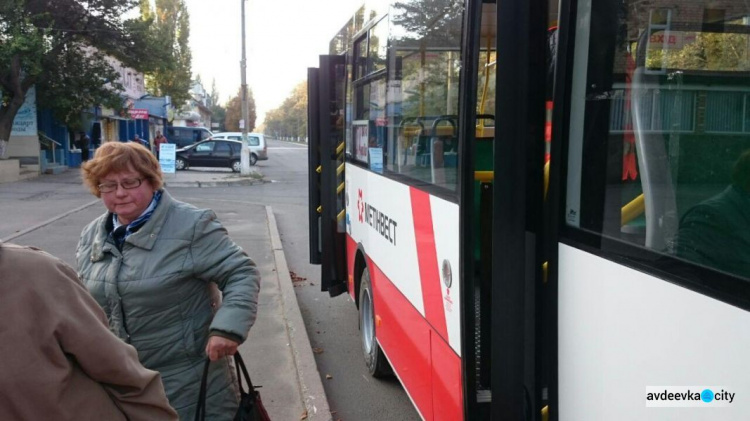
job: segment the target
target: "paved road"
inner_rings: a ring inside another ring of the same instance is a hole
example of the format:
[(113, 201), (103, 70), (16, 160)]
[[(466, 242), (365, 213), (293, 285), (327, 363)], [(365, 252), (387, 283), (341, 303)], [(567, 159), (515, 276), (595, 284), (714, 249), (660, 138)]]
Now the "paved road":
[(273, 206), (290, 270), (305, 279), (296, 289), (299, 304), (312, 345), (323, 351), (315, 356), (332, 412), (334, 420), (350, 421), (359, 420), (383, 420), (404, 421), (420, 419), (408, 396), (397, 379), (380, 380), (370, 377), (365, 367), (361, 347), (357, 308), (347, 294), (330, 299), (329, 294), (320, 291), (320, 266), (309, 264), (307, 200), (308, 195), (307, 174), (307, 148), (288, 143), (271, 140), (269, 144), (269, 161), (258, 163), (266, 178), (275, 182), (253, 187), (263, 199)]

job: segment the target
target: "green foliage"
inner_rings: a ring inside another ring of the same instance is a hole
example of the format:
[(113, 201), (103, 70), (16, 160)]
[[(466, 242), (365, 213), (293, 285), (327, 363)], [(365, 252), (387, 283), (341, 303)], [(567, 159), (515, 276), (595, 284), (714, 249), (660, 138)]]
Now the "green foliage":
[[(235, 97), (231, 98), (226, 107), (226, 115), (224, 121), (225, 130), (230, 131), (240, 131), (239, 124), (242, 112), (242, 90), (240, 89)], [(248, 132), (252, 131), (256, 126), (257, 115), (254, 98), (252, 91), (248, 86)]]
[(216, 122), (220, 124), (219, 131), (226, 131), (224, 124), (226, 116), (226, 109), (219, 104), (219, 93), (216, 87), (215, 78), (212, 82), (212, 86), (211, 91), (208, 98), (209, 107), (212, 113), (212, 122)]
[[(681, 48), (663, 50), (653, 45), (648, 51), (646, 61), (647, 68), (656, 69), (665, 68), (687, 70), (712, 71), (750, 71), (750, 36), (744, 33), (732, 33), (728, 31), (724, 33), (694, 33), (695, 39), (691, 42), (686, 42)], [(728, 29), (733, 28), (729, 24)]]
[(8, 139), (12, 122), (30, 87), (37, 83), (40, 107), (49, 106), (65, 123), (76, 124), (81, 110), (97, 104), (114, 104), (119, 86), (113, 83), (117, 76), (104, 57), (104, 53), (112, 56), (129, 66), (140, 70), (148, 66), (148, 60), (140, 61), (135, 57), (149, 56), (151, 50), (146, 25), (132, 20), (122, 20), (122, 15), (137, 6), (137, 0), (2, 0), (0, 4), (0, 91), (2, 95), (0, 106), (0, 140)]
[(265, 117), (264, 124), (264, 129), (265, 133), (272, 136), (287, 137), (305, 137), (307, 132), (307, 81), (297, 84), (290, 94), (279, 107), (268, 112)]
[(414, 41), (427, 41), (429, 45), (435, 47), (441, 45), (453, 47), (460, 42), (461, 24), (464, 6), (463, 1), (457, 0), (410, 0), (397, 2), (393, 6), (393, 23), (404, 31), (396, 36), (401, 42)]
[[(190, 30), (188, 10), (183, 0), (156, 0), (153, 25), (151, 29), (153, 36), (151, 40), (155, 49), (161, 52), (160, 57), (156, 59), (153, 67), (146, 77), (147, 90), (157, 96), (170, 96), (174, 105), (178, 107), (190, 99), (191, 78), (192, 74), (191, 65), (192, 57), (188, 42)], [(151, 15), (151, 9), (147, 15), (142, 12), (144, 20)]]
[(119, 79), (119, 74), (108, 65), (103, 54), (99, 52), (93, 52), (87, 53), (84, 46), (78, 45), (73, 45), (61, 51), (57, 60), (58, 66), (47, 71), (47, 77), (38, 83), (37, 96), (38, 103), (42, 106), (52, 109), (56, 118), (75, 130), (83, 130), (81, 118), (82, 113), (94, 104), (101, 105), (109, 108), (118, 109), (122, 107), (123, 101), (120, 93), (124, 88), (118, 83), (109, 82)]

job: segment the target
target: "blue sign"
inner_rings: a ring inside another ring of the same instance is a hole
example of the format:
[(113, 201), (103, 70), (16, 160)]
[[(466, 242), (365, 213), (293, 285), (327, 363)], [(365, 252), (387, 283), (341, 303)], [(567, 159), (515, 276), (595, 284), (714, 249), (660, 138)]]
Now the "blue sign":
[(31, 87), (27, 92), (24, 103), (18, 111), (14, 119), (11, 134), (17, 136), (37, 136), (37, 117), (35, 87)]
[(372, 171), (383, 174), (383, 148), (369, 148), (369, 166)]
[(176, 144), (164, 143), (160, 144), (159, 157), (159, 162), (161, 169), (163, 173), (172, 173), (172, 174), (176, 172), (175, 166), (176, 154)]

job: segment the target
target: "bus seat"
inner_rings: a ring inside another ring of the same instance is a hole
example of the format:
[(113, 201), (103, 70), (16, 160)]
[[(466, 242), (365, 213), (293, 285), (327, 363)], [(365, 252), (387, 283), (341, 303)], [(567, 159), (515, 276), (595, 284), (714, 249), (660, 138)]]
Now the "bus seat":
[(457, 116), (447, 115), (443, 115), (434, 119), (428, 134), (429, 150), (429, 163), (431, 171), (431, 179), (434, 184), (445, 184), (447, 180), (446, 168), (452, 168), (451, 172), (457, 172)]

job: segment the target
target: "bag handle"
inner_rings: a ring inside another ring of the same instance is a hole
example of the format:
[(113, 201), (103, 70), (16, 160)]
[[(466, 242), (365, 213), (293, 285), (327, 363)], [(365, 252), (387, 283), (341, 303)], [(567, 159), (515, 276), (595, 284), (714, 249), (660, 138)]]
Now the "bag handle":
[[(244, 376), (245, 381), (248, 385), (249, 389), (247, 393), (252, 395), (255, 390), (255, 388), (252, 383), (249, 373), (239, 352), (236, 352), (234, 355), (235, 366), (237, 374), (238, 383), (239, 383), (240, 390), (244, 393), (244, 389), (242, 383), (242, 379)], [(241, 377), (240, 370), (243, 372)]]
[[(201, 381), (199, 394), (194, 421), (205, 421), (206, 404), (207, 382), (209, 368), (211, 361), (208, 357), (206, 360)], [(238, 350), (234, 355), (235, 366), (237, 374), (237, 378), (241, 392), (245, 393), (242, 382), (243, 376), (249, 388), (247, 395), (254, 396), (255, 389), (252, 383), (249, 373)], [(241, 376), (240, 370), (243, 372)]]
[(211, 362), (209, 358), (206, 358), (206, 360), (201, 381), (199, 394), (198, 401), (196, 408), (195, 416), (194, 421), (205, 421), (206, 399), (207, 380), (210, 362)]

